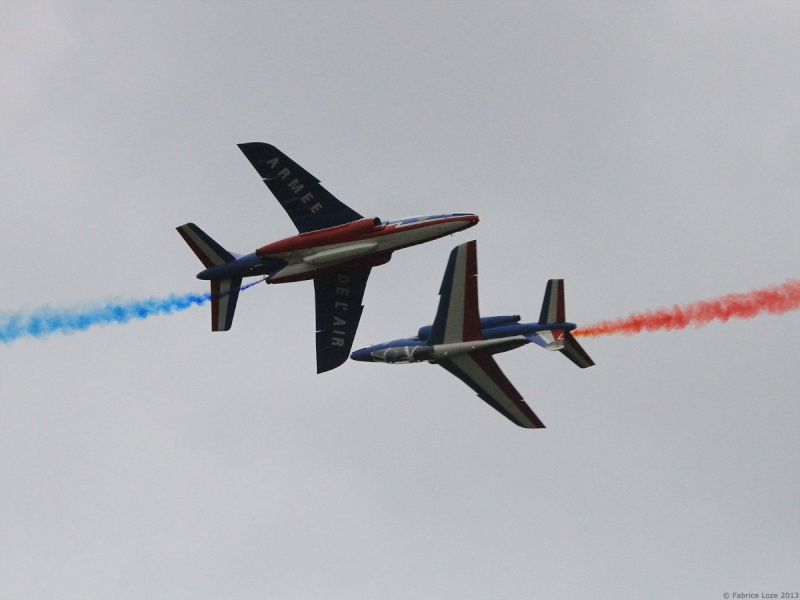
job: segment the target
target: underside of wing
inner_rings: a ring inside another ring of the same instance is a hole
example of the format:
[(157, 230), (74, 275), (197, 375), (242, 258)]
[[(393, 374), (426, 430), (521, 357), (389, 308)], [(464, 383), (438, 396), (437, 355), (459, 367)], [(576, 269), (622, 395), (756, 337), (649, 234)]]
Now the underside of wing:
[(510, 420), (521, 427), (528, 428), (544, 428), (545, 426), (525, 402), (522, 397), (507, 378), (489, 353), (482, 351), (476, 351), (440, 361), (438, 364), (463, 381), (476, 392), (479, 397)]
[(314, 278), (316, 314), (316, 331), (317, 372), (321, 373), (334, 369), (346, 361), (350, 353), (363, 309), (362, 300), (371, 268), (363, 268), (343, 271)]
[(449, 259), (440, 289), (440, 300), (437, 312), (428, 340), (430, 345), (461, 342), (481, 339), (481, 332), (478, 301), (477, 270), (477, 253), (475, 241), (471, 241), (453, 248)]
[(309, 173), (302, 167), (272, 145), (260, 142), (252, 142), (238, 145), (301, 233), (323, 229), (351, 222), (364, 217), (337, 199), (320, 184), (318, 179)]

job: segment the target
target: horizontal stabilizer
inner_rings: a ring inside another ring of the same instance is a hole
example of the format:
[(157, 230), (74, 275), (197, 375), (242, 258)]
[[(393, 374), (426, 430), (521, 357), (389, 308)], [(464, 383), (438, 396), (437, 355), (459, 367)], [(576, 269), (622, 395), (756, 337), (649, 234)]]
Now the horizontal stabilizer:
[(559, 351), (581, 368), (585, 368), (595, 365), (593, 361), (570, 332), (565, 332), (564, 348)]
[(526, 334), (525, 337), (530, 341), (546, 349), (552, 351), (564, 349), (566, 331), (562, 329), (554, 329), (552, 330), (547, 330)]
[(207, 268), (224, 264), (234, 261), (235, 257), (215, 241), (197, 226), (191, 222), (176, 228), (179, 233), (204, 265)]
[(242, 278), (230, 278), (232, 279), (212, 280), (211, 283), (212, 331), (228, 331), (231, 327), (241, 285)]

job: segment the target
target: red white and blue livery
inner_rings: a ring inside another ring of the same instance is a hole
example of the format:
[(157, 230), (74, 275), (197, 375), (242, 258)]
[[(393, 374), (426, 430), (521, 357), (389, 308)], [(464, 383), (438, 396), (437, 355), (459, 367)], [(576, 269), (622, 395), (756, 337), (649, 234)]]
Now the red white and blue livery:
[(442, 214), (384, 221), (379, 218), (366, 218), (337, 199), (320, 184), (319, 180), (271, 144), (252, 142), (238, 145), (298, 229), (298, 235), (268, 244), (247, 255), (235, 254), (227, 251), (192, 222), (176, 228), (206, 268), (196, 276), (211, 283), (212, 331), (230, 330), (243, 277), (264, 277), (267, 283), (281, 283), (313, 279), (315, 288), (317, 373), (328, 371), (341, 365), (348, 357), (363, 309), (362, 300), (371, 268), (388, 262), (394, 251), (452, 234), (477, 224), (479, 217), (469, 213)]
[(470, 241), (455, 248), (450, 256), (440, 290), (440, 301), (434, 324), (420, 328), (416, 337), (397, 340), (364, 348), (353, 353), (350, 358), (358, 361), (390, 363), (409, 363), (425, 361), (441, 366), (463, 381), (476, 392), (478, 396), (517, 425), (527, 428), (544, 428), (544, 425), (525, 402), (494, 360), (492, 355), (514, 349), (532, 342), (552, 351), (559, 351), (582, 369), (595, 364), (570, 332), (576, 328), (575, 324), (566, 321), (564, 306), (564, 287), (562, 278), (548, 280), (539, 323), (520, 323), (520, 315), (480, 317), (478, 307), (477, 260), (476, 241)]

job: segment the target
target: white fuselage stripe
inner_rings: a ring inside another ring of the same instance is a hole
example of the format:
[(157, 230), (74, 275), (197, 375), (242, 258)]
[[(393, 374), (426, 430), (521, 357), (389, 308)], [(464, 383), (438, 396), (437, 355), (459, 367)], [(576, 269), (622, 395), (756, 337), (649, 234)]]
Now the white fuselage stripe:
[(487, 340), (478, 340), (463, 342), (456, 342), (433, 345), (434, 357), (436, 359), (450, 358), (468, 353), (477, 350), (487, 349), (492, 347), (506, 344), (510, 342), (521, 341), (529, 341), (525, 336), (519, 335)]

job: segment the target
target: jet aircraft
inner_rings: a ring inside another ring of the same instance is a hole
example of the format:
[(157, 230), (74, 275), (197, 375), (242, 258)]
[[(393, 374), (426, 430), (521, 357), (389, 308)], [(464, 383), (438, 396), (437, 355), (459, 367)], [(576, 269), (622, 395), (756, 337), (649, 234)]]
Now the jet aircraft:
[(375, 345), (353, 352), (351, 358), (358, 361), (389, 363), (412, 363), (424, 361), (439, 365), (463, 381), (476, 392), (478, 396), (517, 425), (527, 428), (541, 428), (545, 427), (497, 365), (492, 355), (511, 350), (532, 342), (552, 351), (559, 351), (582, 369), (595, 364), (570, 332), (577, 327), (574, 323), (566, 322), (564, 306), (564, 287), (562, 279), (552, 279), (548, 281), (538, 323), (520, 323), (520, 315), (480, 317), (478, 307), (477, 266), (476, 241), (470, 241), (455, 248), (451, 253), (440, 289), (440, 301), (433, 324), (420, 328), (416, 336)]
[(253, 276), (264, 277), (267, 283), (281, 283), (313, 279), (315, 288), (317, 373), (325, 372), (340, 366), (348, 357), (363, 309), (362, 301), (368, 277), (372, 267), (387, 263), (394, 251), (452, 234), (477, 224), (479, 216), (469, 213), (442, 214), (383, 221), (379, 218), (366, 218), (337, 199), (320, 184), (319, 180), (275, 147), (265, 143), (253, 142), (238, 145), (295, 225), (300, 234), (265, 245), (246, 255), (230, 253), (192, 222), (176, 228), (206, 268), (196, 276), (211, 282), (212, 331), (225, 331), (231, 328), (242, 279)]

